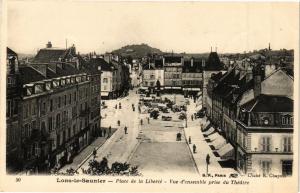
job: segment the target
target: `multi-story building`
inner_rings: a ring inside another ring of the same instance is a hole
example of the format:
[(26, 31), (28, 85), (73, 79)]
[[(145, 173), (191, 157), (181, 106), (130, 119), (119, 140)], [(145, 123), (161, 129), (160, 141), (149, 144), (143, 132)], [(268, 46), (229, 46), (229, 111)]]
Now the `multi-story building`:
[(293, 100), (287, 97), (281, 96), (261, 94), (243, 105), (241, 107), (239, 115), (236, 121), (237, 125), (237, 143), (236, 156), (237, 170), (243, 173), (251, 173), (267, 175), (270, 174), (285, 175), (283, 176), (292, 175), (293, 161)]
[(104, 56), (104, 60), (111, 65), (113, 69), (112, 74), (112, 86), (114, 90), (113, 94), (113, 98), (116, 98), (121, 95), (129, 89), (131, 85), (130, 84), (130, 75), (129, 68), (125, 63), (124, 65), (123, 60), (121, 56), (110, 54), (105, 54)]
[(184, 93), (185, 96), (192, 95), (192, 96), (196, 96), (199, 91), (201, 91), (202, 79), (202, 73), (203, 71), (202, 66), (203, 66), (205, 61), (202, 59), (203, 60), (192, 58), (189, 60), (185, 60), (182, 69), (182, 89)]
[[(289, 138), (292, 137), (293, 131), (292, 121), (288, 120), (284, 120), (283, 116), (289, 118), (293, 116), (293, 78), (280, 69), (270, 73), (265, 71), (265, 66), (259, 63), (251, 66), (251, 73), (245, 73), (235, 66), (219, 78), (215, 87), (212, 91), (212, 122), (219, 130), (230, 144), (227, 152), (232, 151), (233, 158), (236, 162), (236, 166), (239, 171), (245, 173), (251, 172), (258, 173), (262, 171), (263, 173), (270, 172), (278, 174), (288, 175), (291, 173), (292, 153), (279, 150), (288, 145), (280, 145), (280, 143), (287, 143), (292, 146), (292, 139), (285, 139), (284, 136)], [(262, 139), (267, 136), (273, 136), (275, 147), (268, 152), (261, 151), (260, 143), (268, 143), (271, 149), (271, 139)], [(283, 120), (284, 126), (279, 122)], [(281, 168), (280, 161), (284, 163)], [(274, 163), (272, 167), (269, 161)]]
[(212, 99), (208, 95), (207, 90), (207, 86), (210, 79), (213, 75), (218, 73), (220, 72), (225, 73), (225, 70), (222, 63), (221, 63), (219, 58), (217, 52), (211, 52), (208, 58), (203, 67), (203, 71), (202, 76), (203, 74), (202, 83), (203, 83), (202, 88), (203, 88), (202, 93), (202, 102), (203, 106), (206, 110), (207, 117), (211, 118), (212, 116)]
[(22, 170), (33, 169), (40, 172), (48, 170), (53, 167), (60, 167), (70, 160), (71, 162), (73, 156), (89, 144), (97, 135), (97, 130), (100, 126), (100, 73), (96, 69), (91, 70), (84, 67), (83, 60), (76, 54), (74, 46), (67, 49), (62, 49), (52, 48), (50, 41), (46, 48), (39, 51), (32, 63), (24, 66), (20, 66), (20, 87), (21, 89), (19, 111), (19, 125), (18, 129), (21, 134), (20, 137), (21, 143), (19, 157), (21, 161)]
[(92, 65), (94, 69), (98, 69), (96, 68), (101, 67), (101, 73), (102, 71), (101, 78), (101, 98), (106, 99), (113, 99), (116, 94), (116, 84), (113, 83), (114, 79), (113, 75), (115, 70), (114, 66), (110, 63), (106, 62), (103, 58), (94, 58), (88, 61), (89, 65)]
[(19, 128), (19, 112), (20, 104), (21, 96), (20, 98), (19, 75), (20, 75), (19, 70), (19, 66), (18, 55), (14, 51), (7, 47), (7, 60), (6, 64), (7, 70), (7, 81), (6, 88), (7, 86), (6, 103), (6, 128), (7, 126), (6, 133), (6, 153), (7, 165), (8, 171), (12, 172), (18, 170), (20, 165), (21, 159), (19, 156), (21, 149), (20, 150), (21, 144), (21, 134)]
[(171, 91), (174, 92), (182, 92), (182, 69), (184, 58), (181, 56), (169, 55), (171, 56), (165, 56), (163, 57), (164, 75), (164, 88), (165, 92)]
[(160, 84), (161, 88), (162, 89), (164, 85), (164, 77), (163, 60), (161, 59), (154, 59), (149, 62), (149, 63), (144, 65), (143, 68), (143, 74), (142, 81), (143, 79), (142, 85), (147, 89), (151, 88), (150, 89), (152, 93), (153, 92), (157, 86), (157, 84)]

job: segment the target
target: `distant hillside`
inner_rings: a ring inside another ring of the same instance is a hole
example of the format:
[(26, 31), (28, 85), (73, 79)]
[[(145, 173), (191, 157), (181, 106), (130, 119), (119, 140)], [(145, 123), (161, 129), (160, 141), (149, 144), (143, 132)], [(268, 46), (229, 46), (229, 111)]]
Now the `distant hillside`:
[(148, 55), (149, 54), (161, 54), (162, 52), (162, 51), (156, 48), (153, 48), (146, 44), (142, 44), (138, 45), (128, 45), (116, 50), (112, 51), (112, 53), (119, 54), (123, 56), (130, 56), (134, 58), (140, 58)]

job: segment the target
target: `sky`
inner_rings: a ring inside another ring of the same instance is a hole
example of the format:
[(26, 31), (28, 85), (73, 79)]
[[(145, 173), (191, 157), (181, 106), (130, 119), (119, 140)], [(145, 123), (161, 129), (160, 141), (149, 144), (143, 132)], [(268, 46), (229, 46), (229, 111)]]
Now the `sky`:
[(99, 53), (108, 52), (126, 45), (144, 43), (164, 51), (195, 53), (209, 52), (212, 47), (222, 53), (242, 52), (265, 48), (271, 43), (272, 49), (293, 49), (298, 40), (298, 3), (275, 3), (267, 2), (263, 3), (237, 2), (233, 3), (215, 2), (211, 3), (205, 2), (121, 2), (71, 1), (19, 1), (8, 1), (8, 11), (7, 45), (18, 53), (35, 54), (38, 49), (44, 48), (47, 42), (51, 40), (53, 47), (65, 47), (67, 38), (68, 46), (75, 44), (77, 51), (84, 53), (95, 51)]

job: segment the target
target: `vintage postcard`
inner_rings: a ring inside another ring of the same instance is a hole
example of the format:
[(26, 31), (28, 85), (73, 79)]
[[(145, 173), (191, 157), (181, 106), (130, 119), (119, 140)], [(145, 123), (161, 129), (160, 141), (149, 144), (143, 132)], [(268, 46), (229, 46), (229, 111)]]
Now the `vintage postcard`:
[(298, 117), (299, 95), (298, 91), (299, 75), (299, 2), (217, 2), (183, 1), (179, 2), (147, 1), (62, 1), (5, 0), (1, 2), (1, 116), (1, 162), (0, 191), (145, 192), (219, 192), (254, 193), (297, 192), (298, 182)]

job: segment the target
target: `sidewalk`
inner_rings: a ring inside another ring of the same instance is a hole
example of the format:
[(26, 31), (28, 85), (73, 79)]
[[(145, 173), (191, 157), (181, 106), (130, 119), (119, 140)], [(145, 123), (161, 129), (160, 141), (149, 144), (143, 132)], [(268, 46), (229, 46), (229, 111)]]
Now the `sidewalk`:
[(81, 163), (86, 159), (91, 156), (92, 153), (95, 148), (98, 149), (109, 139), (115, 134), (116, 128), (112, 128), (112, 133), (110, 137), (109, 138), (105, 137), (99, 137), (96, 139), (89, 145), (82, 150), (79, 154), (75, 156), (72, 163), (66, 165), (60, 169), (60, 172), (64, 172), (68, 169), (72, 168), (76, 170), (77, 169), (79, 168)]
[(212, 174), (221, 174), (238, 173), (232, 168), (224, 168), (217, 162), (221, 160), (221, 159), (213, 154), (213, 152), (209, 146), (209, 143), (205, 141), (205, 139), (201, 131), (200, 126), (201, 123), (205, 124), (205, 119), (198, 119), (191, 121), (191, 116), (194, 112), (195, 114), (196, 104), (191, 100), (190, 99), (190, 104), (187, 109), (188, 127), (184, 129), (186, 138), (188, 142), (189, 135), (190, 137), (191, 135), (191, 144), (188, 145), (192, 153), (193, 151), (192, 147), (194, 143), (196, 146), (196, 153), (192, 154), (200, 175), (205, 174), (206, 174), (206, 157), (208, 153), (210, 157), (210, 164), (208, 167), (208, 172)]

